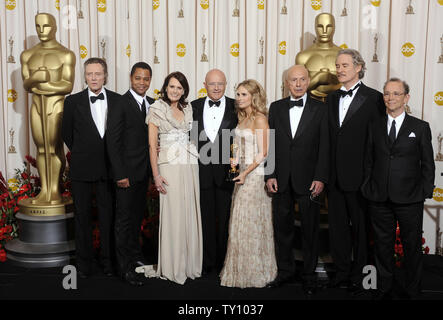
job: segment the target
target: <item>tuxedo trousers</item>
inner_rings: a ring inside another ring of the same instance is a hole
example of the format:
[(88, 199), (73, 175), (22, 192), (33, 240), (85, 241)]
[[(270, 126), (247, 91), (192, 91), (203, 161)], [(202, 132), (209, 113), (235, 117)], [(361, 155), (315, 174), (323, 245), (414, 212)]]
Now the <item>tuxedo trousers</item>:
[(315, 271), (317, 266), (319, 246), (319, 218), (320, 208), (319, 203), (311, 200), (309, 195), (301, 195), (293, 191), (291, 181), (285, 190), (274, 194), (273, 199), (273, 214), (274, 236), (277, 266), (278, 268), (278, 277), (285, 278), (292, 277), (295, 272), (295, 258), (293, 254), (295, 231), (294, 223), (295, 221), (295, 202), (298, 203), (301, 221), (301, 230), (303, 261), (303, 280), (309, 282), (315, 281), (316, 277)]
[(100, 259), (103, 265), (111, 265), (113, 241), (112, 235), (113, 221), (113, 205), (112, 182), (108, 180), (104, 180), (92, 182), (84, 181), (72, 180), (71, 184), (75, 213), (74, 217), (75, 223), (76, 264), (79, 271), (86, 273), (92, 272), (93, 252), (93, 238), (92, 215), (92, 207), (94, 192), (98, 216), (100, 236)]
[(368, 248), (367, 230), (366, 221), (367, 203), (359, 191), (346, 192), (337, 187), (331, 186), (328, 193), (328, 220), (329, 228), (330, 248), (331, 254), (336, 271), (336, 278), (338, 281), (345, 280), (351, 280), (353, 283), (360, 284), (363, 278), (363, 268), (367, 264)]
[(210, 188), (200, 188), (200, 202), (203, 244), (203, 269), (212, 268), (216, 268), (221, 269), (224, 263), (227, 247), (229, 221), (231, 204), (231, 200), (233, 189), (233, 185), (228, 185), (218, 186), (214, 183)]
[(394, 258), (397, 220), (400, 228), (400, 237), (404, 252), (404, 257), (403, 264), (406, 269), (406, 279), (405, 288), (409, 295), (414, 298), (419, 294), (423, 267), (422, 250), (423, 202), (408, 204), (399, 204), (389, 201), (384, 202), (370, 202), (369, 206), (371, 221), (374, 232), (374, 241), (376, 266), (380, 282), (378, 286), (382, 292), (388, 292), (392, 289), (395, 263)]
[(121, 272), (125, 273), (134, 268), (136, 261), (143, 261), (142, 247), (140, 242), (141, 226), (145, 212), (147, 200), (148, 178), (141, 181), (130, 181), (130, 186), (127, 188), (116, 188), (116, 210), (115, 229), (116, 247), (117, 261)]

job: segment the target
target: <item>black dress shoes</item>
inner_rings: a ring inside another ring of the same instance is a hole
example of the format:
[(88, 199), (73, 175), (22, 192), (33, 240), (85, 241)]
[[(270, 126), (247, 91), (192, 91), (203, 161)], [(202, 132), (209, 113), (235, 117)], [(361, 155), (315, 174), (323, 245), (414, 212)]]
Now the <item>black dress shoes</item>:
[(275, 279), (266, 285), (266, 288), (275, 288), (280, 287), (285, 284), (291, 281), (292, 279), (292, 277), (291, 276), (287, 277), (281, 277), (277, 276), (276, 279)]
[(85, 279), (89, 278), (91, 274), (90, 272), (86, 272), (81, 270), (78, 270), (77, 273), (77, 275), (80, 277), (78, 278)]
[(315, 295), (317, 291), (317, 287), (315, 283), (303, 283), (303, 290), (305, 295), (310, 297), (311, 296)]
[(350, 281), (346, 279), (341, 279), (335, 278), (337, 279), (333, 279), (327, 286), (329, 288), (333, 288), (348, 289), (350, 286)]
[(130, 284), (134, 286), (140, 286), (144, 285), (144, 282), (140, 279), (140, 275), (138, 274), (134, 271), (127, 271), (123, 276), (124, 280)]

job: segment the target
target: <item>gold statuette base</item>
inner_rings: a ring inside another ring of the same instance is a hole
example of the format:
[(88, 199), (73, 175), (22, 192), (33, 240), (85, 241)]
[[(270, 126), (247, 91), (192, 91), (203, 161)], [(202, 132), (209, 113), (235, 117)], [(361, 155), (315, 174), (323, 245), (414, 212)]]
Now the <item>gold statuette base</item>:
[(32, 198), (28, 198), (20, 201), (19, 204), (20, 212), (27, 215), (32, 216), (52, 216), (63, 215), (67, 213), (73, 212), (73, 203), (72, 198), (63, 198), (62, 203), (58, 204), (32, 204)]

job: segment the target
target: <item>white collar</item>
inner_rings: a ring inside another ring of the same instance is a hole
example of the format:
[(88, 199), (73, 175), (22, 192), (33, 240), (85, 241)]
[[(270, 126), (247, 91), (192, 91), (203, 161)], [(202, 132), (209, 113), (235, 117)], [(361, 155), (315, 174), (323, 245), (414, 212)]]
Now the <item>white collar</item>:
[(89, 87), (88, 88), (88, 95), (89, 97), (93, 96), (95, 97), (101, 94), (102, 92), (105, 98), (106, 99), (107, 99), (106, 92), (105, 88), (103, 86), (99, 94), (96, 94), (91, 91)]
[(144, 100), (146, 100), (146, 95), (143, 97), (138, 94), (131, 88), (130, 87), (130, 91), (133, 96), (137, 102), (141, 105), (142, 105)]

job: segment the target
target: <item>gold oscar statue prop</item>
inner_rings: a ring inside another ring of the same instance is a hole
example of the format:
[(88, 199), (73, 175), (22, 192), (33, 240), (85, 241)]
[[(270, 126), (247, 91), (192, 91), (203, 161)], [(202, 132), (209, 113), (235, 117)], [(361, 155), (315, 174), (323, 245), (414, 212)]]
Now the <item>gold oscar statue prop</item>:
[(230, 148), (231, 154), (230, 160), (231, 164), (231, 167), (228, 173), (227, 179), (226, 180), (231, 182), (239, 175), (238, 164), (234, 163), (234, 161), (235, 161), (238, 149), (238, 145), (234, 143), (233, 143)]
[(35, 46), (21, 54), (22, 75), (24, 88), (32, 94), (32, 104), (30, 112), (32, 136), (37, 148), (37, 167), (41, 182), (41, 192), (34, 198), (20, 201), (21, 212), (26, 214), (47, 216), (65, 214), (64, 206), (71, 201), (62, 198), (59, 185), (60, 177), (65, 165), (63, 142), (61, 138), (61, 124), (63, 109), (64, 97), (72, 91), (74, 79), (75, 56), (73, 52), (66, 48), (56, 41), (55, 36), (57, 28), (55, 19), (51, 14), (42, 13), (36, 15), (35, 20), (37, 34), (41, 42)]
[(441, 49), (441, 55), (439, 57), (438, 63), (443, 63), (443, 34), (441, 38), (440, 37)]
[(12, 38), (12, 36), (11, 36), (8, 42), (10, 47), (10, 54), (7, 59), (7, 63), (9, 63), (16, 64), (15, 59), (13, 55), (13, 46), (14, 42)]
[(16, 153), (16, 149), (14, 145), (14, 136), (15, 132), (12, 127), (9, 131), (10, 137), (10, 145), (8, 151), (8, 153)]
[(32, 94), (32, 104), (30, 112), (30, 118), (32, 135), (37, 148), (37, 167), (41, 183), (41, 190), (37, 197), (19, 201), (19, 212), (15, 215), (19, 225), (18, 238), (10, 241), (5, 245), (7, 256), (11, 263), (29, 268), (55, 267), (69, 265), (75, 252), (74, 217), (72, 199), (62, 197), (59, 188), (60, 177), (65, 165), (65, 160), (61, 130), (61, 125), (65, 95), (69, 94), (73, 89), (75, 61), (75, 54), (56, 41), (55, 36), (57, 28), (54, 16), (46, 13), (40, 13), (35, 16), (35, 26), (40, 43), (22, 53), (20, 58), (24, 88)]
[(316, 16), (315, 23), (316, 39), (313, 45), (307, 49), (298, 53), (296, 57), (296, 64), (305, 65), (309, 72), (310, 78), (310, 84), (308, 89), (313, 97), (319, 100), (325, 101), (326, 96), (331, 92), (341, 88), (337, 78), (335, 65), (336, 55), (342, 49), (333, 43), (333, 36), (335, 32), (335, 20), (334, 16), (328, 13), (322, 13)]

